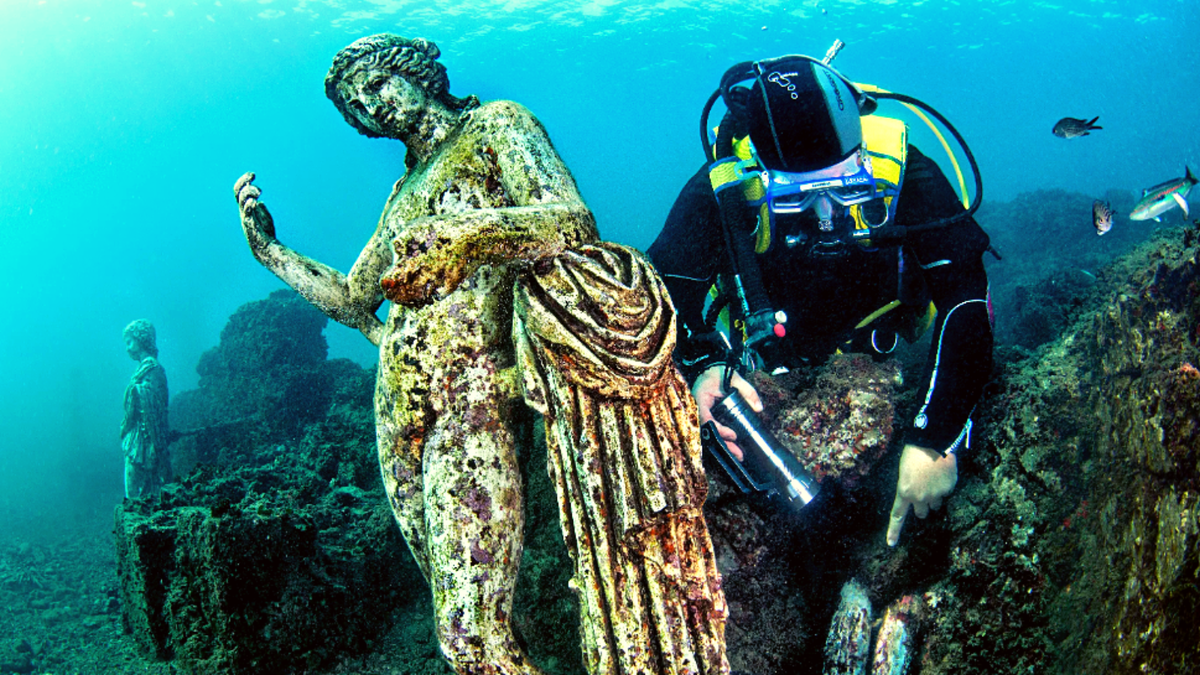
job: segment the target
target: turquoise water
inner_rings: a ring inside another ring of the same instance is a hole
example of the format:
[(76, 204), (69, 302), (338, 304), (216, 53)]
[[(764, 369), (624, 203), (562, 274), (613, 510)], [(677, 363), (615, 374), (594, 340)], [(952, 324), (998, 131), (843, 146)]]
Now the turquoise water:
[[(402, 170), (402, 145), (357, 136), (323, 95), (323, 77), (335, 52), (358, 37), (384, 31), (430, 38), (441, 46), (454, 94), (520, 100), (544, 121), (608, 238), (646, 248), (654, 238), (679, 187), (700, 163), (697, 114), (725, 68), (737, 61), (797, 52), (820, 56), (836, 38), (849, 44), (835, 63), (849, 78), (920, 97), (952, 119), (970, 143), (983, 169), (988, 200), (1007, 200), (1027, 190), (1053, 186), (1100, 196), (1110, 187), (1135, 191), (1200, 167), (1200, 129), (1196, 128), (1199, 8), (1192, 0), (892, 2), (809, 0), (797, 2), (462, 2), (207, 0), (190, 1), (4, 0), (0, 5), (0, 264), (5, 323), (0, 339), (0, 506), (28, 500), (28, 492), (57, 501), (67, 473), (120, 476), (117, 428), (123, 389), (134, 364), (123, 354), (121, 328), (141, 316), (157, 324), (161, 354), (175, 393), (196, 386), (195, 364), (236, 307), (282, 286), (248, 254), (230, 189), (241, 172), (254, 170), (286, 244), (346, 271), (371, 233), (387, 192)], [(332, 354), (370, 363), (374, 352), (360, 334), (331, 325)], [(1049, 133), (1056, 119), (1098, 116), (1105, 130), (1067, 142)]]

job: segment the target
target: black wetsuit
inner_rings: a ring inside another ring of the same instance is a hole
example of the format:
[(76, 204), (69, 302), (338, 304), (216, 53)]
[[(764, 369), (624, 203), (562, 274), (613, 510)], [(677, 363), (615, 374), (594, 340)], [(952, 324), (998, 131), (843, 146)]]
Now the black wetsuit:
[[(786, 335), (772, 356), (782, 365), (794, 367), (807, 362), (820, 363), (838, 348), (869, 346), (873, 336), (878, 351), (888, 352), (895, 337), (881, 320), (856, 333), (855, 326), (871, 313), (899, 297), (918, 310), (932, 299), (938, 311), (929, 359), (923, 377), (922, 405), (907, 426), (905, 441), (944, 452), (962, 442), (966, 425), (992, 369), (992, 336), (983, 257), (989, 238), (971, 217), (945, 227), (912, 234), (904, 245), (867, 249), (849, 242), (840, 257), (814, 256), (806, 246), (789, 247), (785, 242), (789, 224), (783, 216), (777, 221), (772, 246), (756, 258), (772, 308), (787, 312)], [(731, 270), (718, 209), (705, 166), (688, 182), (675, 202), (663, 230), (647, 253), (663, 276), (679, 315), (679, 346), (676, 356), (689, 380), (724, 358), (723, 351), (704, 324), (705, 299), (718, 274)], [(962, 212), (958, 197), (936, 164), (909, 145), (903, 186), (893, 223), (910, 227)], [(902, 313), (888, 312), (887, 320)]]

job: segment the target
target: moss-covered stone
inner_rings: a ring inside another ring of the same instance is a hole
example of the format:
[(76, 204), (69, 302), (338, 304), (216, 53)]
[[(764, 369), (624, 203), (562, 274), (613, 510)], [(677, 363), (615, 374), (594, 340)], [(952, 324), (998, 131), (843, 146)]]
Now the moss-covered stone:
[(233, 314), (222, 331), (220, 343), (203, 354), (197, 367), (199, 388), (175, 395), (171, 403), (172, 427), (184, 437), (173, 447), (175, 473), (186, 475), (197, 463), (218, 464), (245, 464), (260, 445), (299, 440), (306, 425), (323, 419), (331, 405), (356, 396), (355, 404), (370, 406), (371, 373), (346, 360), (326, 360), (328, 346), (322, 331), (329, 320), (292, 290), (277, 290), (265, 299), (246, 303)]
[[(123, 624), (145, 656), (170, 661), (189, 673), (307, 672), (349, 654), (366, 652), (390, 627), (393, 613), (427, 590), (386, 505), (375, 459), (371, 373), (347, 361), (325, 361), (324, 317), (288, 291), (239, 308), (223, 332), (220, 347), (209, 351), (199, 391), (184, 399), (193, 405), (181, 419), (206, 423), (185, 438), (196, 466), (183, 480), (168, 485), (157, 499), (128, 500), (117, 509), (115, 530)], [(279, 401), (291, 386), (306, 388), (301, 407)], [(268, 411), (289, 419), (268, 424)]]
[(1023, 672), (1025, 665), (1053, 673), (1197, 673), (1200, 635), (1192, 618), (1200, 604), (1195, 521), (1198, 487), (1196, 430), (1200, 377), (1193, 375), (1200, 319), (1200, 276), (1197, 272), (1197, 249), (1179, 229), (1164, 232), (1101, 272), (1095, 293), (1065, 332), (1028, 359), (1010, 363), (1002, 376), (1003, 394), (987, 399), (983, 411), (987, 447), (978, 459), (991, 465), (989, 481), (971, 490), (989, 494), (978, 524), (956, 535), (948, 584), (955, 602), (936, 620), (924, 650), (925, 673)]
[(352, 490), (331, 496), (337, 507), (352, 511), (360, 527), (339, 527), (344, 535), (332, 540), (319, 532), (319, 518), (266, 499), (233, 507), (128, 508), (119, 510), (116, 522), (124, 622), (146, 654), (174, 661), (188, 673), (247, 673), (304, 671), (321, 665), (344, 652), (363, 652), (390, 626), (390, 614), (405, 600), (415, 579), (404, 577), (403, 549), (385, 504)]

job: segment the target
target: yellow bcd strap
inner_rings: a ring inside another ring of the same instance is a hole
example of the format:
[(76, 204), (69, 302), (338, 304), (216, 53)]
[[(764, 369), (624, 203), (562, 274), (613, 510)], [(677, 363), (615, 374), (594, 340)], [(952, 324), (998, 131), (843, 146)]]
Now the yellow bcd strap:
[[(862, 117), (863, 147), (870, 159), (872, 174), (877, 183), (877, 193), (883, 194), (883, 201), (890, 214), (894, 212), (894, 201), (898, 197), (907, 159), (907, 126), (902, 120), (874, 115)], [(863, 214), (861, 205), (854, 205), (849, 209), (857, 230), (867, 230), (870, 226)], [(862, 241), (863, 245), (870, 245), (870, 239)]]
[[(948, 157), (950, 162), (954, 169), (959, 186), (959, 193), (964, 209), (970, 209), (970, 202), (961, 168), (955, 155), (941, 131), (921, 109), (909, 103), (901, 101), (900, 103), (907, 108), (926, 124), (941, 144)], [(890, 92), (877, 86), (863, 83), (854, 83), (860, 90), (869, 93), (889, 94)]]

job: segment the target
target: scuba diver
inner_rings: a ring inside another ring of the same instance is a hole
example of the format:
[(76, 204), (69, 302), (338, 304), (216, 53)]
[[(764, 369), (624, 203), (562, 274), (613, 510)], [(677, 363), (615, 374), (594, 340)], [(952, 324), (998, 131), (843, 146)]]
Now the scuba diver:
[[(737, 64), (727, 72), (702, 113), (701, 133), (707, 161), (683, 188), (648, 255), (663, 277), (678, 311), (680, 333), (675, 357), (692, 386), (702, 425), (710, 423), (737, 461), (750, 439), (713, 417), (716, 404), (736, 394), (755, 412), (763, 411), (760, 398), (742, 374), (757, 368), (769, 373), (821, 363), (838, 351), (868, 352), (880, 358), (932, 326), (932, 340), (917, 411), (905, 425), (899, 474), (886, 540), (895, 547), (910, 508), (921, 519), (937, 508), (957, 483), (957, 453), (970, 445), (971, 414), (992, 371), (992, 316), (983, 257), (990, 240), (973, 218), (983, 191), (978, 169), (964, 141), (944, 117), (914, 98), (851, 82), (828, 64), (841, 46), (840, 40), (823, 60), (797, 55)], [(880, 99), (891, 99), (937, 118), (955, 137), (976, 174), (973, 204), (963, 204), (937, 164), (908, 142), (904, 122), (874, 114)], [(727, 109), (714, 136), (707, 122), (718, 96)]]
[[(973, 412), (992, 370), (992, 318), (983, 253), (990, 249), (988, 237), (973, 219), (983, 193), (978, 168), (964, 140), (943, 116), (914, 98), (851, 82), (828, 64), (843, 45), (838, 40), (822, 60), (794, 54), (730, 67), (703, 109), (700, 125), (706, 163), (683, 187), (648, 255), (664, 279), (677, 310), (679, 334), (675, 357), (696, 399), (706, 447), (742, 492), (774, 491), (800, 507), (814, 498), (821, 487), (757, 420), (763, 403), (745, 376), (753, 369), (775, 374), (807, 365), (820, 366), (836, 352), (866, 352), (880, 359), (932, 327), (932, 339), (916, 410), (903, 429), (903, 446), (886, 542), (895, 547), (910, 508), (921, 519), (940, 506), (958, 482), (957, 453), (969, 447)], [(868, 595), (856, 579), (844, 584), (824, 647), (825, 673), (860, 672), (901, 673), (909, 667), (920, 596), (906, 595), (890, 604), (875, 630)], [(874, 114), (880, 99), (897, 101), (925, 120), (946, 148), (958, 174), (963, 203), (936, 163), (907, 142), (907, 126), (900, 120)], [(955, 158), (931, 116), (953, 135), (975, 174), (974, 199), (969, 205)], [(719, 97), (727, 110), (714, 134), (707, 119)]]

